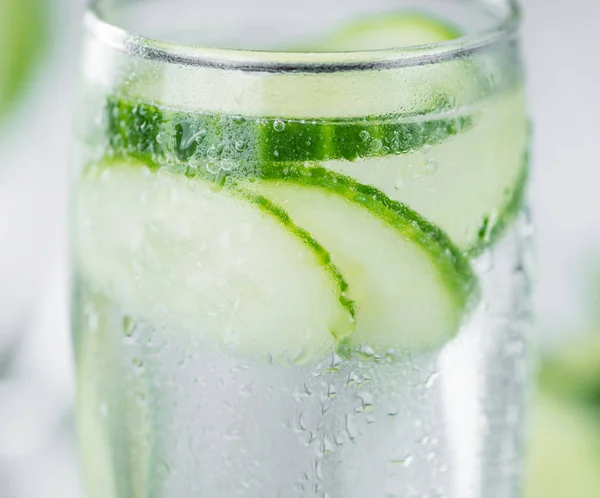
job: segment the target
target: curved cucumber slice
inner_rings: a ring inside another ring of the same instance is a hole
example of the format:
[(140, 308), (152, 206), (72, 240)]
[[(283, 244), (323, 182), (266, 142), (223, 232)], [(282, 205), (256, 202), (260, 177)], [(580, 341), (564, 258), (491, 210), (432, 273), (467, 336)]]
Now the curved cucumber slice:
[(218, 344), (241, 349), (253, 355), (297, 362), (309, 361), (332, 350), (336, 343), (352, 332), (354, 325), (352, 304), (345, 298), (346, 284), (325, 250), (306, 232), (294, 224), (286, 213), (259, 195), (229, 192), (198, 179), (189, 179), (182, 175), (151, 171), (139, 163), (118, 162), (102, 164), (87, 171), (80, 180), (77, 192), (78, 213), (76, 233), (81, 270), (90, 282), (122, 305), (124, 313), (187, 330)]
[(454, 117), (432, 116), (428, 119), (402, 116), (368, 116), (363, 118), (326, 120), (318, 119), (299, 120), (295, 119), (261, 118), (206, 114), (197, 114), (167, 110), (154, 105), (117, 97), (108, 97), (108, 132), (110, 143), (116, 151), (128, 155), (153, 155), (157, 162), (170, 160), (186, 161), (192, 158), (201, 164), (211, 160), (252, 161), (256, 163), (320, 161), (338, 159), (354, 160), (360, 158), (402, 154), (417, 151), (425, 145), (437, 144), (472, 127), (472, 118), (468, 116)]
[(303, 48), (304, 51), (327, 52), (338, 52), (364, 50), (377, 50), (415, 46), (443, 42), (456, 38), (461, 35), (459, 29), (442, 20), (426, 14), (414, 11), (416, 12), (387, 12), (374, 15), (349, 23), (323, 38)]
[(468, 263), (442, 232), (405, 206), (392, 201), (375, 189), (358, 184), (351, 179), (320, 168), (291, 166), (283, 170), (275, 168), (263, 172), (264, 179), (255, 183), (255, 188), (264, 196), (284, 207), (293, 220), (305, 228), (327, 247), (349, 284), (349, 294), (357, 306), (357, 329), (347, 340), (355, 348), (363, 343), (378, 351), (412, 349), (431, 349), (443, 345), (457, 332), (466, 308), (474, 296), (475, 279)]
[[(382, 156), (416, 151), (426, 144), (436, 144), (472, 125), (470, 116), (450, 116), (441, 114), (481, 95), (471, 61), (456, 60), (437, 64), (376, 71), (358, 71), (307, 73), (225, 71), (175, 65), (143, 68), (145, 61), (138, 62), (135, 68), (136, 78), (116, 85), (118, 96), (108, 98), (108, 121), (111, 144), (119, 150), (125, 147), (129, 153), (157, 149), (156, 139), (160, 134), (162, 141), (157, 154), (184, 160), (193, 157), (204, 161), (218, 150), (233, 159), (252, 157), (258, 161), (295, 162)], [(393, 12), (350, 24), (321, 43), (326, 51), (331, 45), (351, 47), (371, 36), (390, 47), (422, 41), (445, 41), (459, 34), (440, 21), (422, 14)], [(233, 146), (238, 143), (243, 144), (240, 151)]]
[(522, 88), (498, 97), (473, 113), (474, 126), (438, 145), (401, 156), (352, 161), (329, 161), (323, 165), (340, 173), (351, 176), (362, 183), (372, 185), (381, 190), (392, 199), (405, 203), (445, 231), (461, 250), (474, 254), (493, 241), (521, 208), (524, 196), (528, 169), (527, 159), (529, 126), (525, 109)]

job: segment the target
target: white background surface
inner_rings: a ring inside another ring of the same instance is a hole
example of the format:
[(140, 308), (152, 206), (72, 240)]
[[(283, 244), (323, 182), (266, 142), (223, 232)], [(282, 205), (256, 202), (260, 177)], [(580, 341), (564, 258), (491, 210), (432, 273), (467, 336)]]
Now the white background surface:
[[(66, 211), (69, 132), (75, 87), (73, 79), (81, 3), (67, 0), (53, 0), (57, 42), (46, 58), (46, 72), (34, 85), (32, 96), (11, 119), (11, 124), (0, 138), (0, 348), (20, 338), (19, 352), (10, 365), (10, 380), (0, 381), (0, 498), (78, 498), (80, 494), (75, 468), (71, 413), (72, 375), (67, 324), (67, 288), (65, 279), (66, 241)], [(564, 324), (586, 324), (590, 307), (587, 286), (590, 264), (600, 265), (600, 125), (600, 63), (597, 53), (600, 43), (600, 2), (589, 0), (524, 0), (525, 19), (523, 41), (528, 70), (530, 105), (535, 127), (534, 170), (531, 192), (537, 228), (539, 278), (536, 296), (539, 330), (548, 338)]]

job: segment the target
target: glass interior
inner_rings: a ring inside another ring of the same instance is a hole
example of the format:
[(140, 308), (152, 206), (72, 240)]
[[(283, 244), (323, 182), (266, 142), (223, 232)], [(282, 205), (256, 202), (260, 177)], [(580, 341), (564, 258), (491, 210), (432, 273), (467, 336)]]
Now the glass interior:
[(413, 9), (439, 16), (460, 28), (463, 33), (474, 34), (495, 30), (514, 17), (517, 11), (515, 4), (512, 0), (369, 0), (305, 0), (301, 2), (290, 2), (278, 0), (221, 0), (217, 1), (199, 0), (95, 0), (91, 7), (102, 20), (143, 37), (189, 45), (231, 49), (286, 51), (288, 47), (321, 34), (332, 27), (363, 16), (392, 11)]

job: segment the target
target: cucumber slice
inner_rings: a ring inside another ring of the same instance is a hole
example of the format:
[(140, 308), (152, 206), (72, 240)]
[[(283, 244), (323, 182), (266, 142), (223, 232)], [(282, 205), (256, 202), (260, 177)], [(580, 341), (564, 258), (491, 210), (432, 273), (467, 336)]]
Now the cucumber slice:
[(301, 166), (290, 166), (284, 169), (274, 167), (263, 172), (263, 178), (253, 184), (258, 192), (284, 208), (296, 222), (305, 228), (326, 246), (349, 284), (349, 295), (356, 304), (357, 329), (347, 340), (354, 349), (364, 344), (378, 352), (434, 349), (446, 343), (457, 332), (468, 306), (475, 296), (475, 278), (467, 261), (442, 232), (405, 206), (390, 200), (378, 190), (361, 185), (352, 180), (322, 168), (309, 168)]
[(401, 156), (352, 161), (330, 161), (323, 164), (328, 168), (378, 188), (392, 199), (405, 203), (445, 231), (460, 249), (474, 256), (497, 238), (520, 210), (525, 196), (528, 170), (528, 151), (529, 127), (522, 88), (496, 97), (472, 114), (475, 125), (438, 145)]
[(471, 116), (443, 117), (369, 116), (357, 119), (309, 120), (266, 118), (259, 119), (247, 117), (179, 112), (140, 102), (111, 96), (107, 102), (109, 142), (116, 152), (141, 157), (153, 156), (156, 162), (186, 161), (192, 158), (201, 163), (211, 159), (225, 159), (233, 161), (274, 162), (291, 162), (320, 161), (338, 159), (354, 160), (360, 157), (374, 157), (409, 153), (420, 149), (425, 145), (437, 144), (472, 127)]
[(461, 250), (474, 256), (499, 237), (521, 209), (526, 194), (529, 128), (522, 89), (518, 88), (490, 100), (465, 116), (431, 118), (370, 117), (359, 120), (300, 120), (260, 119), (187, 113), (165, 110), (153, 105), (109, 97), (108, 131), (110, 143), (115, 153), (147, 160), (151, 156), (156, 164), (193, 162), (199, 168), (218, 168), (221, 162), (254, 166), (254, 171), (264, 163), (280, 163), (322, 161), (324, 166), (381, 190), (392, 199), (407, 204), (444, 230)]
[(329, 52), (339, 52), (365, 50), (380, 50), (438, 43), (457, 38), (462, 34), (458, 28), (441, 19), (419, 12), (400, 12), (396, 11), (376, 14), (347, 24), (332, 33), (313, 43), (302, 47), (300, 51)]
[(353, 306), (345, 296), (347, 285), (325, 250), (306, 232), (294, 224), (283, 210), (257, 194), (227, 191), (205, 181), (163, 171), (152, 172), (141, 163), (120, 161), (89, 168), (80, 179), (77, 191), (78, 215), (75, 232), (81, 269), (87, 279), (102, 292), (119, 302), (125, 313), (192, 332), (198, 337), (204, 337), (220, 346), (242, 350), (257, 357), (271, 356), (278, 361), (306, 362), (322, 356), (333, 349), (336, 343), (351, 333), (354, 327)]
[(0, 5), (0, 117), (25, 87), (24, 83), (32, 68), (39, 54), (45, 34), (44, 31), (46, 23), (44, 4), (39, 0), (1, 0)]
[[(435, 64), (376, 71), (273, 72), (229, 71), (218, 69), (161, 64), (155, 67), (149, 60), (135, 60), (130, 72), (137, 76), (114, 84), (115, 94), (108, 98), (108, 134), (112, 146), (129, 154), (151, 151), (167, 160), (205, 160), (217, 151), (234, 160), (252, 157), (258, 162), (287, 162), (318, 161), (403, 154), (443, 141), (472, 125), (470, 116), (449, 116), (442, 113), (479, 98), (481, 93), (472, 63), (462, 59)], [(340, 44), (360, 43), (369, 33), (379, 39), (386, 38), (392, 46), (419, 39), (438, 41), (453, 38), (459, 34), (441, 21), (423, 14), (393, 12), (350, 24), (330, 37), (330, 41), (341, 37)], [(234, 144), (242, 144), (241, 150), (236, 150)], [(97, 78), (91, 69), (89, 78)]]

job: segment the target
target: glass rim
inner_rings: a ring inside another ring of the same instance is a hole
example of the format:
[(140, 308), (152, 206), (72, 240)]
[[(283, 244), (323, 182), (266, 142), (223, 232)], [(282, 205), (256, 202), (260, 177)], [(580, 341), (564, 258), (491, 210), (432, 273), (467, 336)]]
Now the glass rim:
[(388, 69), (433, 64), (445, 61), (463, 58), (493, 45), (516, 37), (521, 23), (521, 10), (516, 0), (508, 0), (508, 13), (487, 29), (467, 34), (448, 41), (410, 47), (372, 50), (329, 52), (300, 52), (223, 48), (185, 44), (143, 36), (104, 20), (95, 8), (95, 2), (88, 6), (84, 16), (84, 28), (99, 41), (115, 49), (143, 58), (169, 63), (208, 68), (254, 72), (286, 72), (329, 73), (345, 71), (358, 71)]

